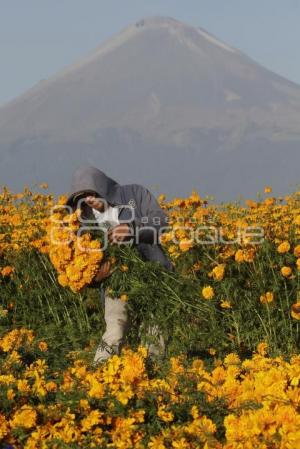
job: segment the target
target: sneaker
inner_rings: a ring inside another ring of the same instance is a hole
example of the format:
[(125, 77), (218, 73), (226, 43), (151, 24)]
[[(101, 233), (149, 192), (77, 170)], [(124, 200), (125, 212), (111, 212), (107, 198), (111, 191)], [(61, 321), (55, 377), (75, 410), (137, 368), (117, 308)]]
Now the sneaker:
[(165, 353), (165, 344), (163, 339), (160, 335), (159, 340), (157, 343), (145, 343), (145, 345), (144, 345), (148, 351), (148, 356), (153, 359), (158, 358), (164, 357)]
[(93, 366), (97, 365), (99, 363), (104, 362), (108, 359), (114, 355), (119, 353), (117, 346), (110, 346), (103, 340), (102, 340), (96, 351), (93, 362)]
[(164, 339), (157, 326), (153, 326), (149, 328), (146, 337), (142, 338), (141, 341), (142, 345), (147, 349), (149, 357), (154, 359), (164, 357), (166, 349)]

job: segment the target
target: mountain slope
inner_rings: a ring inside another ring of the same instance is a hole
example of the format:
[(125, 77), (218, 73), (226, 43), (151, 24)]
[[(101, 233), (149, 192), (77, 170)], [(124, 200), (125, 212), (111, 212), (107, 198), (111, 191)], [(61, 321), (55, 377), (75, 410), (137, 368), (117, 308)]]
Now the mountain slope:
[(18, 189), (25, 183), (49, 181), (53, 191), (67, 190), (71, 171), (80, 164), (94, 164), (122, 182), (138, 182), (150, 186), (159, 185), (159, 190), (174, 195), (185, 195), (195, 188), (201, 193), (215, 194), (219, 200), (236, 197), (239, 193), (252, 196), (267, 183), (271, 183), (278, 192), (283, 193), (294, 188), (299, 179), (297, 167), (300, 161), (300, 87), (267, 70), (239, 51), (228, 46), (203, 30), (185, 25), (172, 19), (158, 17), (145, 19), (131, 26), (98, 48), (90, 56), (48, 80), (42, 82), (12, 102), (0, 109), (0, 184), (6, 183)]

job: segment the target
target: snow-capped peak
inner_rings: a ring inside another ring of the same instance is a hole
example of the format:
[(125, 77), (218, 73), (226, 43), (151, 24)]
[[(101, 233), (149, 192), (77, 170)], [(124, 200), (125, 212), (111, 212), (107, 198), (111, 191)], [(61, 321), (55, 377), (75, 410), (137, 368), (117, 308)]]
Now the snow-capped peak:
[(198, 30), (199, 34), (203, 37), (208, 41), (213, 44), (227, 51), (234, 53), (236, 52), (236, 50), (218, 39), (204, 30), (200, 28), (196, 29)]

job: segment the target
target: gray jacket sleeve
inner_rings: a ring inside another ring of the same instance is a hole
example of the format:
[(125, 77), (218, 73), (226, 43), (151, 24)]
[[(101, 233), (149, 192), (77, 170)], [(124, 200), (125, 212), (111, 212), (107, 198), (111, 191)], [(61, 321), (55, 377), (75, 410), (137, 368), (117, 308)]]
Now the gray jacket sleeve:
[(168, 227), (168, 218), (166, 214), (161, 208), (153, 194), (146, 188), (140, 185), (134, 185), (134, 190), (137, 206), (141, 213), (141, 218), (136, 217), (132, 222), (135, 237), (137, 243), (147, 243), (151, 244), (155, 243), (159, 243), (159, 237), (160, 233), (164, 232), (165, 228)]

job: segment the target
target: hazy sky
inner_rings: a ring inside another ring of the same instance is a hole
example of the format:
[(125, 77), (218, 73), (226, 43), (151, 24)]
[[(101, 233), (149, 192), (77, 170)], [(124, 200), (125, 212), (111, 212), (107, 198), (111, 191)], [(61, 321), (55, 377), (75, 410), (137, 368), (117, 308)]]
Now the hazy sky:
[(89, 53), (103, 41), (129, 24), (145, 16), (154, 15), (170, 16), (196, 26), (201, 26), (221, 39), (245, 52), (254, 59), (276, 72), (300, 84), (300, 60), (299, 56), (300, 38), (300, 0), (0, 0), (0, 105), (19, 95), (40, 80), (46, 78)]

